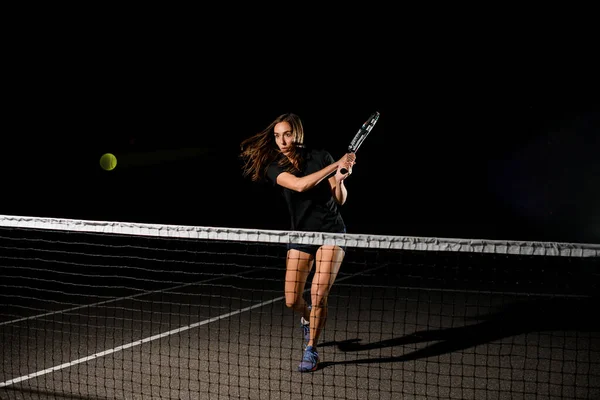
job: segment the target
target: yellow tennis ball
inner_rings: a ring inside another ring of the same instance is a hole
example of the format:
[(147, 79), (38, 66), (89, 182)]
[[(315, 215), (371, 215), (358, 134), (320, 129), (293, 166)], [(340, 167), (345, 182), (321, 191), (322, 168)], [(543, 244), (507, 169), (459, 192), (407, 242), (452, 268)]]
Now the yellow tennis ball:
[(117, 165), (117, 161), (116, 157), (112, 154), (110, 153), (106, 153), (101, 156), (100, 160), (100, 164), (101, 168), (107, 171), (113, 170), (116, 166)]

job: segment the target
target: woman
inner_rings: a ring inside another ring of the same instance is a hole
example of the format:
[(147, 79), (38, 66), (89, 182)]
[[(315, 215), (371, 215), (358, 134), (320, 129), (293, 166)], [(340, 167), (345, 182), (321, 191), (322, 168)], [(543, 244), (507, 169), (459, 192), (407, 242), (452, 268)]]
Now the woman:
[[(244, 160), (243, 175), (256, 182), (265, 180), (281, 187), (291, 219), (291, 230), (344, 233), (347, 229), (340, 213), (340, 206), (346, 202), (348, 192), (343, 182), (351, 173), (355, 160), (355, 153), (348, 153), (336, 162), (327, 151), (306, 148), (304, 144), (304, 132), (301, 120), (296, 114), (287, 113), (279, 116), (259, 133), (242, 141), (240, 157)], [(327, 298), (345, 255), (345, 249), (336, 245), (309, 245), (289, 244), (286, 259), (285, 292), (286, 306), (300, 314), (305, 348), (302, 360), (298, 368), (302, 373), (317, 370), (319, 360), (317, 344), (327, 318)], [(307, 305), (302, 294), (309, 274), (316, 263), (311, 289), (311, 305)], [(345, 174), (340, 171), (347, 170)]]

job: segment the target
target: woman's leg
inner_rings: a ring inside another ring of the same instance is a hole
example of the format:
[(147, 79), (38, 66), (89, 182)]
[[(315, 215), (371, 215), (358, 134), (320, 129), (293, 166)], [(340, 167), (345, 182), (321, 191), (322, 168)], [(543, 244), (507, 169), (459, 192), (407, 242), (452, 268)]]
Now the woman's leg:
[(308, 276), (314, 263), (314, 257), (310, 254), (294, 249), (290, 249), (287, 253), (286, 264), (285, 287), (285, 291), (286, 307), (291, 308), (302, 316), (309, 322), (310, 312), (303, 296), (303, 293)]
[(312, 307), (310, 315), (310, 338), (308, 346), (316, 346), (327, 319), (327, 301), (329, 293), (338, 273), (345, 254), (344, 250), (338, 246), (330, 245), (320, 247), (316, 254), (316, 268), (311, 287), (311, 299)]

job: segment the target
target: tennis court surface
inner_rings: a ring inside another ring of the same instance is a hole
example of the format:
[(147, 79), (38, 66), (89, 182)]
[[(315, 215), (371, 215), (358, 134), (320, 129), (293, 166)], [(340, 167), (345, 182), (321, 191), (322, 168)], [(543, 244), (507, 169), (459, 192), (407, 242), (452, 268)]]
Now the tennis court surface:
[[(0, 399), (487, 399), (600, 399), (600, 244), (501, 241), (277, 231), (78, 220), (0, 215)], [(336, 243), (347, 247), (346, 257), (329, 298), (329, 319), (318, 345), (321, 361), (319, 369), (309, 374), (296, 371), (302, 356), (302, 334), (297, 316), (285, 306), (284, 289), (286, 243)]]

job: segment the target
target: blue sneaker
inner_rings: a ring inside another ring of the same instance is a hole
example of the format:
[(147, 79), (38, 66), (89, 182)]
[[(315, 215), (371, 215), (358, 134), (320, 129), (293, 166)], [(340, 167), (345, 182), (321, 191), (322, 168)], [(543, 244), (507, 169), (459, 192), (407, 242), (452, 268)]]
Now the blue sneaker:
[(299, 372), (311, 372), (316, 370), (318, 366), (319, 362), (319, 356), (317, 350), (312, 346), (308, 346), (305, 351), (301, 362), (298, 367)]

